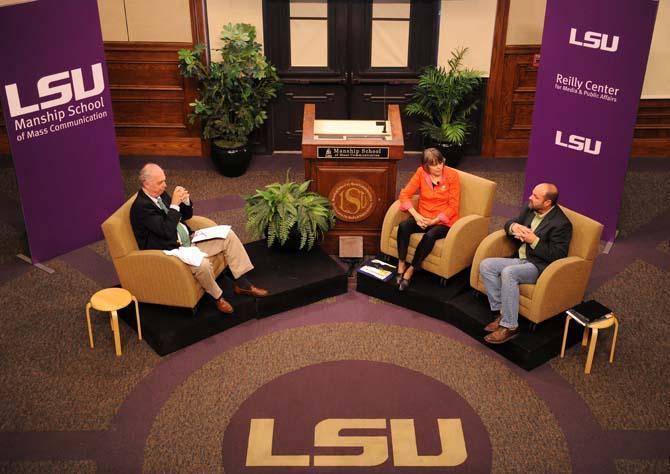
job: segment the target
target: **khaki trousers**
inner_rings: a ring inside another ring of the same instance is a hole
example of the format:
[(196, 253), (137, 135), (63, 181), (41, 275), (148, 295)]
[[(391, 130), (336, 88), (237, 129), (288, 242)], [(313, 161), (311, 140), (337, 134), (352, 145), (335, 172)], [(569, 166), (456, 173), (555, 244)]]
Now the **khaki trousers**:
[(253, 269), (254, 267), (242, 243), (234, 232), (231, 230), (226, 239), (213, 239), (195, 244), (199, 249), (208, 254), (209, 258), (204, 258), (200, 266), (193, 266), (189, 265), (190, 270), (206, 292), (216, 299), (220, 298), (222, 294), (222, 290), (216, 282), (216, 277), (209, 257), (213, 257), (219, 253), (223, 252), (226, 262), (234, 277), (236, 279)]

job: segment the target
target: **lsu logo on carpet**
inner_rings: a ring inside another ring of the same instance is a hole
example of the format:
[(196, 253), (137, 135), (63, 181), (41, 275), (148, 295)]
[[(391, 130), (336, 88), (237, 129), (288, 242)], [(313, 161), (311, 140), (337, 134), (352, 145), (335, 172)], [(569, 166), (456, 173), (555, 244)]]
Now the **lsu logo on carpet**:
[[(392, 419), (388, 420), (381, 418), (328, 418), (318, 422), (314, 428), (314, 447), (305, 446), (305, 452), (298, 454), (273, 454), (274, 418), (252, 418), (250, 422), (246, 460), (246, 466), (303, 467), (336, 467), (368, 467), (381, 465), (389, 459), (389, 443), (392, 447), (393, 465), (397, 467), (452, 467), (462, 464), (467, 458), (466, 446), (460, 419), (436, 419), (442, 451), (436, 455), (418, 455), (419, 451), (413, 419)], [(310, 452), (314, 448), (358, 448), (359, 454), (314, 454)], [(345, 429), (349, 434), (353, 430), (378, 430), (378, 435), (342, 434)]]

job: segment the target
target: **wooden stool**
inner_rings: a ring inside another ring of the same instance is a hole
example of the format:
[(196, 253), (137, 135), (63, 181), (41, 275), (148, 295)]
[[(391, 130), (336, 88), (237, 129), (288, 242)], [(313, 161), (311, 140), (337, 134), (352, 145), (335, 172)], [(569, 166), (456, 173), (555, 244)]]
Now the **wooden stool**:
[(140, 318), (137, 299), (128, 291), (122, 288), (107, 288), (97, 292), (91, 297), (90, 301), (86, 306), (86, 314), (89, 338), (91, 348), (94, 348), (93, 336), (90, 315), (90, 308), (100, 311), (111, 312), (110, 321), (114, 337), (116, 356), (122, 356), (121, 350), (120, 335), (117, 310), (125, 307), (129, 305), (132, 300), (135, 304), (136, 319), (137, 323), (138, 339), (142, 341)]
[[(614, 325), (614, 329), (609, 361), (611, 363), (613, 362), (619, 325), (616, 315), (612, 312), (612, 317), (596, 321), (585, 325), (582, 340), (582, 346), (586, 346), (589, 338), (589, 328), (591, 331), (591, 342), (589, 346), (588, 354), (585, 369), (585, 374), (589, 374), (591, 371), (592, 364), (599, 330), (608, 328)], [(568, 315), (566, 315), (566, 319), (562, 345), (560, 356), (562, 359), (564, 356), (566, 343), (569, 325), (572, 318)]]

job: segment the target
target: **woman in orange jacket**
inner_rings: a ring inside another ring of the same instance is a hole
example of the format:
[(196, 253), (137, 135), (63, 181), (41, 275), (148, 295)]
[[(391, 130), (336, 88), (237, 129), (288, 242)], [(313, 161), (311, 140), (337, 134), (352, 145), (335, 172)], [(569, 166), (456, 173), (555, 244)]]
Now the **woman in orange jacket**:
[[(445, 237), (449, 229), (458, 218), (460, 195), (460, 187), (458, 175), (453, 169), (444, 166), (444, 156), (435, 148), (430, 148), (423, 151), (422, 164), (402, 190), (399, 197), (401, 210), (409, 212), (410, 217), (399, 224), (397, 237), (399, 260), (396, 279), (399, 291), (404, 291), (408, 286), (416, 268), (420, 268), (423, 261), (429, 254), (433, 248), (437, 240)], [(414, 233), (424, 233), (416, 249), (411, 263), (406, 261), (410, 237)], [(419, 190), (419, 200), (418, 209), (413, 208), (411, 197)]]

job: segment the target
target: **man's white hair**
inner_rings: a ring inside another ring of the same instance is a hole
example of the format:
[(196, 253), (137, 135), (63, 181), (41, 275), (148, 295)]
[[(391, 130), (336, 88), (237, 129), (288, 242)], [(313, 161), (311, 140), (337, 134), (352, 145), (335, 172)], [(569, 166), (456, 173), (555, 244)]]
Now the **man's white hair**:
[(143, 166), (139, 172), (138, 177), (140, 184), (142, 185), (151, 178), (156, 168), (159, 168), (157, 164), (153, 163), (148, 163)]

